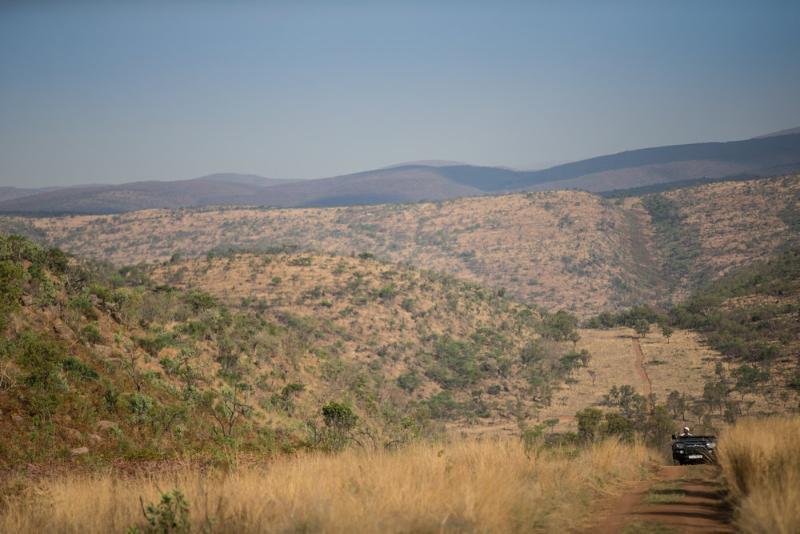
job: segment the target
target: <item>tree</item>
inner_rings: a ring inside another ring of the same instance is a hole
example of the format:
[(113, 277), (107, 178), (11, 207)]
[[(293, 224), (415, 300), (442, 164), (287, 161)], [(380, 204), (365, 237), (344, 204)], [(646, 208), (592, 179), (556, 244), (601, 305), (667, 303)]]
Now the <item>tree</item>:
[(715, 405), (720, 409), (720, 414), (722, 414), (724, 403), (727, 397), (728, 392), (727, 387), (723, 381), (709, 381), (704, 384), (703, 398), (709, 405), (712, 410)]
[(595, 370), (591, 369), (587, 370), (587, 371), (592, 380), (592, 386), (594, 387), (596, 382), (597, 374)]
[(644, 338), (646, 334), (650, 332), (650, 324), (645, 320), (642, 319), (637, 321), (634, 325), (634, 329), (638, 336)]
[(551, 418), (553, 419), (548, 419), (543, 422), (543, 424), (547, 427), (548, 427), (549, 431), (552, 432), (554, 427), (559, 423), (559, 419), (555, 418)]
[(540, 332), (544, 338), (556, 341), (571, 341), (577, 333), (576, 330), (578, 323), (578, 319), (573, 315), (563, 310), (552, 314), (548, 314), (543, 317), (542, 322), (539, 326)]
[(571, 331), (567, 336), (567, 340), (573, 343), (573, 350), (577, 350), (577, 342), (581, 339), (580, 336), (576, 330)]
[(596, 408), (586, 408), (576, 413), (576, 418), (578, 425), (578, 434), (580, 439), (585, 442), (589, 442), (593, 441), (598, 437), (600, 424), (603, 418), (603, 412)]
[(322, 407), (321, 411), (325, 426), (325, 431), (323, 435), (323, 444), (328, 450), (335, 451), (343, 449), (352, 438), (352, 433), (358, 422), (358, 417), (347, 404), (332, 401)]
[(216, 401), (211, 407), (211, 414), (217, 423), (221, 432), (224, 437), (229, 438), (233, 436), (236, 423), (243, 417), (249, 417), (252, 412), (252, 407), (247, 404), (247, 395), (251, 389), (246, 383), (237, 383), (230, 387), (224, 388)]
[(647, 428), (647, 433), (651, 443), (657, 445), (665, 442), (673, 431), (673, 422), (665, 405), (659, 405), (654, 408), (652, 413), (649, 417), (646, 424)]
[(608, 413), (605, 415), (606, 421), (606, 434), (610, 436), (617, 436), (626, 441), (632, 441), (634, 436), (634, 425), (629, 419), (620, 414), (614, 413)]
[(665, 322), (661, 327), (662, 336), (666, 338), (668, 344), (670, 338), (674, 332), (673, 328), (667, 324)]
[(687, 403), (685, 395), (675, 390), (674, 390), (669, 393), (667, 400), (667, 406), (675, 418), (680, 418), (685, 421), (686, 417)]
[(702, 401), (698, 401), (691, 404), (689, 410), (695, 417), (698, 423), (702, 421), (704, 417), (708, 410), (708, 404)]
[(770, 375), (769, 372), (761, 370), (754, 366), (744, 365), (734, 370), (733, 375), (736, 379), (735, 389), (740, 392), (743, 398), (746, 393), (752, 393), (758, 388), (759, 384), (768, 380)]

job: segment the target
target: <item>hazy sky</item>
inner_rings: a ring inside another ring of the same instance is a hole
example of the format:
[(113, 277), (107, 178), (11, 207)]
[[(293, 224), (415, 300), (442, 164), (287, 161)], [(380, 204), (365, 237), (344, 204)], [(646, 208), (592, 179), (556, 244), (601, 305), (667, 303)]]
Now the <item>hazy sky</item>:
[(419, 159), (444, 159), (527, 168), (644, 146), (744, 138), (800, 124), (800, 1), (761, 1), (503, 2), (367, 1), (361, 2), (12, 2), (0, 0), (0, 185), (34, 186), (150, 179), (185, 179), (222, 170), (289, 178), (322, 177)]

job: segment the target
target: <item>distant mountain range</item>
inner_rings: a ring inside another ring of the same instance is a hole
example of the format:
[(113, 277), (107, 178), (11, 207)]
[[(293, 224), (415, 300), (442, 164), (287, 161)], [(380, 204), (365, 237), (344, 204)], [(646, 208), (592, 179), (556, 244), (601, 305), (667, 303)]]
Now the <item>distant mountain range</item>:
[(137, 182), (118, 185), (91, 185), (41, 190), (0, 187), (0, 212), (29, 214), (116, 213), (152, 208), (194, 207), (214, 205), (245, 205), (287, 207), (301, 207), (410, 202), (522, 191), (562, 189), (578, 189), (594, 192), (614, 191), (689, 180), (769, 176), (800, 170), (800, 127), (741, 141), (700, 143), (639, 149), (568, 163), (537, 171), (523, 171), (500, 167), (475, 166), (446, 161), (429, 161), (395, 165), (389, 167), (335, 177), (309, 180), (285, 180), (238, 174), (214, 174), (190, 180)]

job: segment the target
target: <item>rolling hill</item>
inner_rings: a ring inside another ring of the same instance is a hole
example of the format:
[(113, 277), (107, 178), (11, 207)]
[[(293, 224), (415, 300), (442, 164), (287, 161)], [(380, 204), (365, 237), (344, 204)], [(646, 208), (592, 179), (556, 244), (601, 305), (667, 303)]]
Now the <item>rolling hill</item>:
[(213, 175), (193, 180), (174, 182), (143, 182), (111, 186), (82, 186), (0, 200), (0, 213), (51, 214), (67, 213), (82, 214), (117, 213), (153, 208), (169, 208), (217, 205), (290, 207), (344, 206), (442, 200), (471, 196), (527, 191), (574, 189), (596, 192), (612, 191), (694, 180), (714, 180), (727, 177), (753, 177), (785, 174), (800, 169), (800, 135), (793, 129), (747, 140), (676, 145), (634, 150), (582, 160), (535, 171), (522, 171), (501, 167), (476, 166), (437, 161), (404, 164), (341, 176), (309, 180), (281, 181), (243, 175)]
[(340, 255), (370, 253), (383, 260), (446, 273), (503, 291), (521, 300), (554, 309), (567, 309), (583, 317), (640, 303), (656, 303), (682, 299), (695, 288), (735, 268), (770, 257), (783, 246), (800, 242), (800, 175), (769, 179), (715, 183), (639, 197), (609, 200), (589, 193), (572, 191), (535, 192), (414, 204), (292, 209), (210, 209), (149, 210), (115, 215), (38, 218), (0, 217), (0, 229), (10, 233), (22, 233), (81, 256), (110, 261), (118, 265), (168, 260), (175, 255), (190, 257), (233, 249), (314, 251)]
[(0, 202), (0, 212), (40, 214), (88, 213), (94, 214), (127, 212), (144, 209), (203, 206), (225, 204), (225, 199), (238, 196), (247, 196), (279, 184), (286, 184), (288, 180), (273, 179), (252, 175), (224, 173), (210, 175), (190, 180), (133, 182), (119, 185), (85, 185), (43, 190), (23, 190), (12, 188), (7, 192), (0, 191), (7, 199)]
[[(23, 238), (0, 235), (0, 456), (0, 468), (88, 455), (98, 461), (185, 458), (198, 454), (211, 461), (223, 461), (227, 448), (264, 453), (329, 446), (319, 409), (333, 401), (359, 418), (360, 438), (380, 447), (442, 432), (443, 426), (525, 418), (537, 402), (530, 393), (531, 372), (538, 377), (535, 387), (541, 392), (564, 376), (560, 358), (572, 345), (554, 337), (565, 331), (558, 321), (496, 292), (444, 276), (359, 258), (301, 254), (251, 254), (172, 262), (154, 269), (128, 268), (117, 270), (66, 256), (58, 250), (43, 248)], [(538, 338), (543, 345), (534, 358), (525, 355), (528, 345)]]

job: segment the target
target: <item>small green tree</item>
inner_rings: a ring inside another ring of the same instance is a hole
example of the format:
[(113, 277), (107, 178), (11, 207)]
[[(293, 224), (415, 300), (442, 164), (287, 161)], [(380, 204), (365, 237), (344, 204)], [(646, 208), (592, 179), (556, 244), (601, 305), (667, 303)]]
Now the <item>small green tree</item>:
[(661, 332), (663, 337), (667, 339), (667, 343), (669, 343), (670, 338), (674, 332), (673, 328), (667, 324), (666, 323), (661, 325)]
[(675, 418), (679, 418), (685, 421), (686, 419), (686, 415), (687, 405), (686, 396), (676, 390), (672, 390), (669, 394), (667, 398), (666, 404), (668, 408), (672, 413)]
[(632, 441), (634, 436), (634, 427), (633, 422), (621, 414), (613, 413), (608, 413), (605, 415), (606, 423), (605, 434), (611, 436), (616, 436), (625, 441)]
[(644, 338), (646, 334), (650, 332), (650, 324), (645, 320), (641, 319), (636, 321), (634, 325), (634, 329), (636, 333), (639, 337)]
[(348, 405), (343, 403), (332, 401), (322, 407), (321, 411), (325, 426), (325, 431), (323, 437), (323, 442), (326, 448), (332, 451), (337, 451), (343, 449), (352, 438), (352, 433), (358, 422), (358, 417)]
[(600, 409), (590, 407), (576, 413), (576, 418), (578, 426), (578, 435), (581, 440), (585, 442), (589, 442), (593, 441), (598, 437), (600, 424), (603, 418), (603, 413)]

